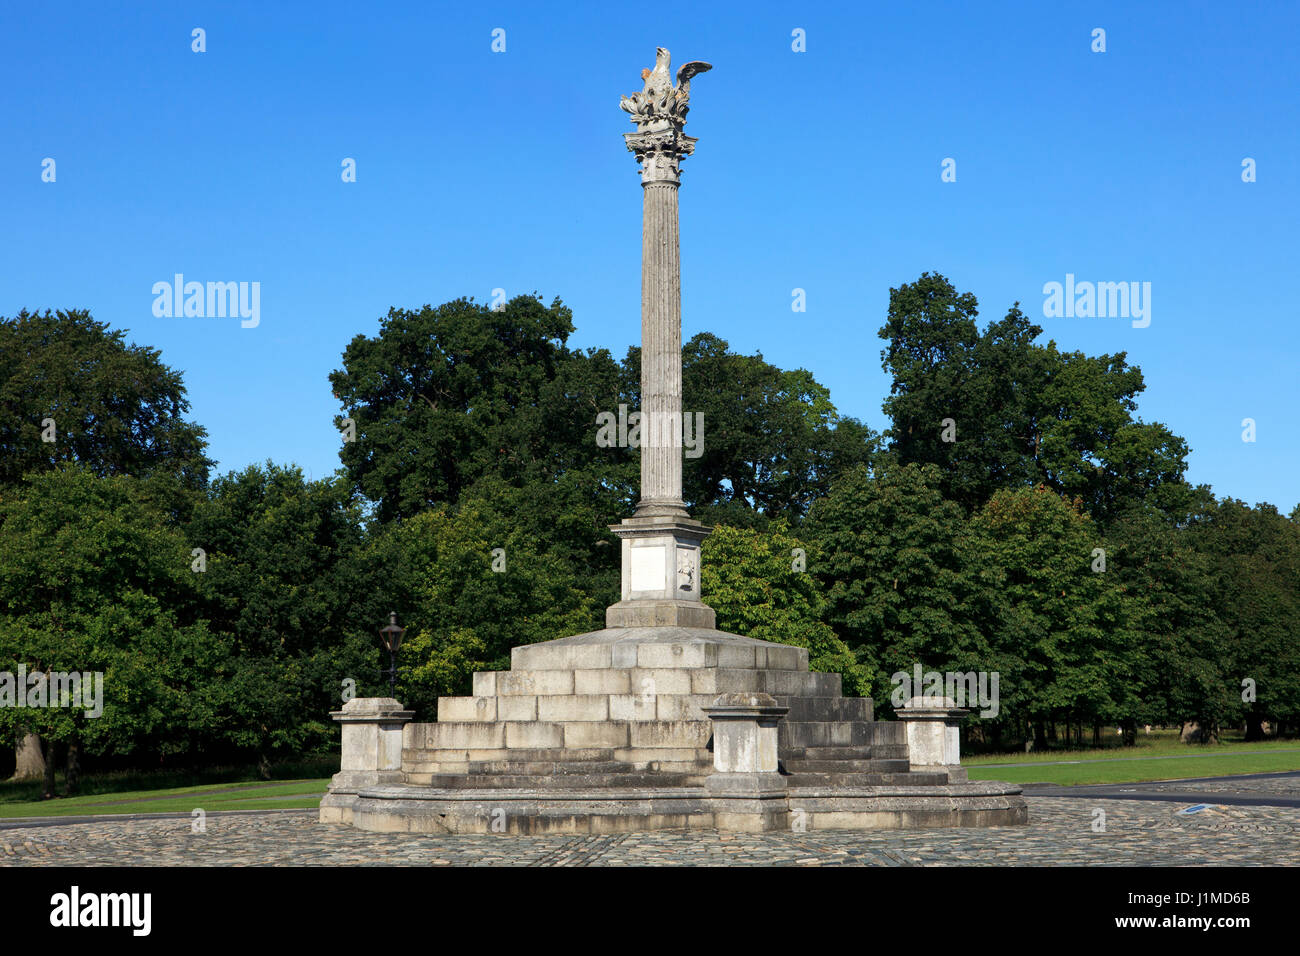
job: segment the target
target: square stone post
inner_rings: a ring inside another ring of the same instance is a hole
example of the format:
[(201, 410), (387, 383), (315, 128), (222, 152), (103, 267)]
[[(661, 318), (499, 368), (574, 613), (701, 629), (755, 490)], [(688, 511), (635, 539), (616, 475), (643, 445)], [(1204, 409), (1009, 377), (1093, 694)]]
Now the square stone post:
[(711, 719), (713, 730), (714, 771), (705, 781), (705, 790), (715, 802), (715, 824), (719, 829), (757, 831), (782, 828), (788, 811), (786, 782), (779, 772), (778, 751), (778, 723), (789, 711), (766, 693), (732, 693), (720, 695), (704, 712)]
[(911, 771), (947, 771), (950, 782), (967, 781), (967, 773), (960, 765), (960, 723), (970, 714), (967, 708), (958, 707), (953, 699), (945, 697), (918, 697), (908, 700), (898, 712), (898, 719), (905, 722), (910, 767)]
[(402, 709), (402, 705), (393, 698), (355, 698), (345, 704), (342, 710), (331, 712), (332, 718), (342, 724), (341, 771), (332, 777), (326, 797), (321, 801), (320, 822), (351, 823), (352, 806), (360, 789), (402, 782), (401, 761), (403, 726), (413, 718), (415, 712)]

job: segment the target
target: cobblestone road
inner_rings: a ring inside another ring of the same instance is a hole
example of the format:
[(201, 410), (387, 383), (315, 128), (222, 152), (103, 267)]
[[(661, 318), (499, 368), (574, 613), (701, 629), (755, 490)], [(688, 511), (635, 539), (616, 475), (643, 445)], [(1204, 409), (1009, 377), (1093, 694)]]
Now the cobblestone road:
[[(208, 816), (206, 833), (192, 833), (189, 819), (150, 819), (0, 830), (0, 865), (329, 865), (612, 866), (732, 865), (777, 866), (1113, 865), (1300, 864), (1300, 812), (1286, 807), (1216, 806), (1188, 816), (1177, 813), (1186, 804), (1029, 796), (1030, 826), (1001, 828), (742, 834), (707, 831), (678, 831), (608, 836), (440, 836), (366, 833), (347, 827), (318, 824), (313, 811)], [(1105, 832), (1094, 832), (1097, 808), (1105, 811)]]

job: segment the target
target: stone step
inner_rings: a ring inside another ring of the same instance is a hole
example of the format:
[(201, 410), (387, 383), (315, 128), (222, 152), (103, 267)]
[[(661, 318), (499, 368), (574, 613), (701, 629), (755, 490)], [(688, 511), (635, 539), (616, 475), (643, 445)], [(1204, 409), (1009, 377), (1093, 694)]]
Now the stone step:
[(833, 746), (867, 746), (876, 743), (877, 722), (855, 721), (798, 721), (782, 720), (778, 726), (778, 749), (782, 754), (799, 748)]
[(403, 764), (408, 753), (415, 759), (435, 759), (439, 752), (529, 749), (591, 749), (642, 748), (697, 749), (707, 747), (713, 730), (709, 720), (657, 720), (573, 720), (551, 721), (460, 721), (408, 724), (403, 728)]
[(811, 760), (805, 759), (782, 760), (782, 765), (790, 774), (823, 772), (838, 773), (906, 773), (911, 765), (907, 758), (898, 759), (867, 758), (858, 759)]
[[(541, 774), (660, 772), (709, 772), (713, 764), (711, 755), (707, 754), (703, 757), (694, 756), (695, 751), (686, 751), (690, 756), (683, 759), (672, 759), (663, 755), (650, 759), (635, 761), (612, 759), (605, 761), (578, 761), (574, 762), (562, 760), (528, 761), (511, 758), (499, 760), (468, 762), (466, 772), (470, 774), (511, 774), (518, 775)], [(436, 768), (430, 772), (438, 773)], [(673, 753), (666, 750), (663, 754)]]
[(873, 701), (869, 698), (775, 695), (779, 705), (789, 708), (785, 720), (793, 721), (873, 721)]
[(651, 640), (652, 631), (662, 632), (662, 628), (647, 629), (645, 642), (638, 642), (632, 628), (624, 639), (615, 642), (593, 643), (549, 642), (513, 648), (511, 654), (511, 670), (537, 670), (574, 671), (582, 669), (629, 668), (738, 668), (807, 671), (809, 653), (803, 648), (765, 642), (736, 641), (734, 636), (702, 630), (702, 637), (691, 637), (691, 629), (680, 629), (682, 641)]
[(589, 763), (621, 761), (619, 754), (627, 752), (608, 748), (565, 749), (561, 748), (504, 748), (483, 750), (427, 751), (414, 751), (413, 754), (432, 754), (434, 759), (444, 758), (456, 762), (474, 762), (515, 760), (527, 762), (544, 762)]
[(874, 745), (866, 746), (828, 746), (793, 748), (787, 751), (783, 751), (781, 755), (783, 759), (837, 760), (842, 759), (869, 759), (877, 756)]
[(566, 789), (639, 789), (654, 790), (670, 787), (699, 786), (705, 777), (697, 773), (656, 773), (629, 771), (612, 773), (537, 774), (539, 775), (477, 773), (434, 774), (416, 784), (441, 789), (532, 789), (543, 790)]
[(788, 787), (818, 787), (839, 788), (889, 786), (942, 786), (949, 782), (948, 774), (944, 772), (909, 772), (891, 773), (855, 773), (809, 772), (791, 773), (785, 777)]
[(539, 775), (610, 773), (631, 772), (634, 768), (623, 762), (612, 759), (601, 761), (579, 761), (571, 762), (562, 760), (542, 761), (522, 761), (511, 759), (484, 761), (470, 761), (466, 772), (471, 775), (493, 774), (500, 775)]
[(627, 720), (708, 720), (703, 708), (711, 706), (716, 696), (711, 694), (584, 694), (529, 696), (471, 697), (445, 697), (438, 700), (438, 722), (469, 722), (486, 723), (495, 721), (520, 722), (536, 721), (549, 722)]
[[(566, 670), (519, 669), (508, 671), (474, 673), (472, 697), (527, 697), (575, 695), (717, 694), (736, 692), (763, 692), (778, 696), (828, 698), (842, 696), (840, 675), (786, 669), (724, 668), (625, 667), (621, 668), (583, 668)], [(870, 700), (866, 698), (847, 698), (851, 700)]]
[(786, 760), (897, 759), (907, 759), (909, 755), (906, 743), (892, 744), (873, 743), (868, 745), (844, 746), (783, 747), (779, 749), (781, 759)]
[(793, 671), (719, 668), (697, 672), (698, 676), (693, 675), (693, 690), (697, 693), (767, 693), (775, 697), (841, 697), (841, 675), (833, 673), (799, 672)]

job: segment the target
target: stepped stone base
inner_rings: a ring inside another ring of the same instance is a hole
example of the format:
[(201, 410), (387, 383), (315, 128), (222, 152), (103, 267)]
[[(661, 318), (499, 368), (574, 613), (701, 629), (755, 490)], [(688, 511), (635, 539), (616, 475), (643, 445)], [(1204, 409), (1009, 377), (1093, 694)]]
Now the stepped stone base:
[[(968, 782), (960, 766), (913, 766), (904, 723), (874, 721), (872, 700), (842, 697), (839, 675), (808, 672), (807, 651), (700, 627), (617, 627), (512, 650), (512, 670), (474, 674), (472, 696), (439, 699), (437, 723), (408, 723), (401, 728), (400, 773), (357, 778), (338, 776), (322, 803), (320, 820), (379, 831), (470, 833), (607, 833), (666, 828), (708, 828), (746, 830), (1005, 825), (1027, 823), (1027, 810), (1018, 786)], [(713, 751), (713, 722), (705, 711), (723, 694), (766, 694), (787, 711), (777, 727), (778, 773), (717, 773)]]
[(1023, 825), (1029, 816), (1019, 788), (991, 782), (956, 785), (843, 789), (797, 788), (749, 794), (717, 795), (701, 787), (605, 788), (556, 792), (524, 789), (496, 790), (455, 790), (394, 786), (362, 790), (351, 808), (350, 818), (325, 822), (348, 822), (361, 829), (382, 832), (473, 834), (603, 834), (665, 829), (717, 829), (741, 831), (804, 830)]

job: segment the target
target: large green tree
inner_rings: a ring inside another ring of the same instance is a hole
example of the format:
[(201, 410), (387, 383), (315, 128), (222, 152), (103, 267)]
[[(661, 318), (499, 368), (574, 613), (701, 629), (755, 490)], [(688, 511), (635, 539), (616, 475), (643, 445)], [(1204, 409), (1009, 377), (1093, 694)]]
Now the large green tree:
[[(941, 670), (979, 669), (980, 639), (963, 614), (968, 588), (959, 547), (963, 518), (961, 507), (942, 498), (940, 471), (933, 465), (902, 465), (885, 460), (874, 475), (862, 466), (835, 481), (830, 494), (813, 505), (806, 527), (809, 569), (820, 581), (827, 597), (826, 621), (866, 660), (872, 663), (881, 675), (912, 671), (914, 664)], [(882, 701), (888, 697), (884, 684), (875, 688)]]
[[(366, 497), (377, 503), (381, 520), (407, 518), (437, 504), (454, 504), (464, 491), (483, 478), (498, 477), (512, 484), (549, 484), (571, 471), (615, 461), (624, 450), (596, 448), (596, 414), (617, 407), (618, 366), (606, 352), (579, 353), (564, 345), (573, 330), (570, 312), (558, 299), (549, 306), (530, 296), (518, 296), (499, 310), (464, 299), (414, 311), (392, 309), (375, 337), (357, 336), (344, 352), (343, 367), (329, 377), (344, 410), (339, 428), (355, 427), (355, 441), (344, 442), (340, 456), (349, 477)], [(617, 468), (597, 476), (619, 494)]]
[(969, 293), (959, 293), (944, 276), (925, 273), (916, 282), (891, 289), (888, 315), (879, 335), (888, 342), (881, 359), (893, 382), (883, 408), (891, 420), (890, 447), (904, 463), (932, 463), (944, 470), (943, 494), (971, 509), (981, 506), (997, 489), (1043, 485), (1062, 495), (1080, 498), (1093, 517), (1103, 523), (1146, 501), (1174, 515), (1186, 509), (1192, 493), (1183, 479), (1188, 451), (1185, 442), (1160, 423), (1145, 423), (1135, 417), (1137, 396), (1145, 387), (1140, 369), (1127, 364), (1125, 353), (1092, 357), (1079, 352), (1060, 352), (1053, 341), (1041, 346), (1034, 341), (1043, 332), (1014, 305), (1003, 318), (979, 332), (977, 300)]
[(1227, 630), (1218, 676), (1224, 677), (1228, 692), (1240, 702), (1232, 709), (1245, 718), (1248, 739), (1262, 738), (1264, 721), (1293, 727), (1300, 722), (1300, 574), (1300, 527), (1266, 503), (1252, 508), (1236, 499), (1223, 499), (1191, 528), (1196, 548), (1212, 560), (1214, 583), (1209, 592)]
[(15, 485), (24, 474), (75, 462), (97, 475), (168, 476), (193, 489), (203, 486), (211, 462), (206, 455), (205, 429), (184, 419), (189, 407), (180, 373), (162, 363), (158, 350), (125, 342), (125, 334), (94, 320), (85, 310), (33, 313), (24, 310), (12, 318), (0, 318), (0, 485)]
[[(409, 517), (432, 505), (454, 503), (484, 481), (522, 488), (561, 488), (559, 500), (600, 506), (606, 523), (629, 513), (637, 499), (639, 460), (633, 447), (598, 444), (598, 415), (637, 412), (640, 402), (640, 349), (633, 347), (619, 364), (605, 350), (576, 351), (565, 344), (573, 329), (570, 312), (557, 300), (548, 307), (535, 297), (520, 296), (498, 310), (463, 299), (415, 311), (391, 310), (376, 336), (354, 338), (330, 380), (344, 408), (339, 428), (355, 427), (356, 439), (342, 444), (342, 464), (360, 492), (377, 503), (380, 520)], [(684, 411), (703, 420), (699, 455), (691, 454), (684, 461), (684, 499), (702, 518), (752, 524), (759, 516), (801, 519), (811, 501), (827, 492), (832, 475), (871, 458), (878, 439), (862, 422), (839, 415), (825, 390), (806, 369), (782, 370), (756, 356), (737, 355), (718, 337), (701, 332), (683, 350)], [(587, 548), (607, 537), (602, 529), (592, 529)], [(577, 487), (592, 489), (578, 497)]]
[[(840, 415), (830, 399), (830, 392), (805, 369), (783, 370), (765, 361), (761, 354), (750, 356), (733, 353), (724, 340), (707, 333), (698, 333), (683, 348), (683, 406), (685, 413), (703, 415), (700, 455), (684, 460), (684, 497), (702, 520), (751, 522), (753, 514), (799, 522), (813, 500), (828, 493), (833, 476), (872, 459), (879, 438), (858, 420)], [(627, 359), (629, 370), (639, 375), (639, 353), (634, 350)]]
[[(216, 733), (231, 700), (225, 683), (230, 651), (198, 615), (190, 549), (184, 537), (172, 527), (146, 484), (125, 476), (101, 477), (78, 465), (32, 474), (18, 488), (0, 488), (0, 671), (102, 673), (102, 714), (87, 716), (83, 708), (40, 709), (0, 707), (0, 727), (14, 734), (24, 727), (68, 748), (69, 789), (75, 791), (80, 752), (190, 754)], [(47, 786), (52, 786), (54, 762), (47, 746)]]
[(1103, 541), (1095, 524), (1074, 500), (1065, 499), (1044, 486), (998, 491), (971, 519), (962, 538), (963, 563), (972, 582), (970, 619), (989, 645), (984, 669), (1000, 673), (1000, 708), (1007, 722), (1032, 724), (1037, 744), (1044, 745), (1047, 725), (1060, 721), (1091, 726), (1096, 734), (1103, 723), (1133, 726), (1142, 712), (1138, 676), (1152, 663), (1134, 625), (1134, 612), (1122, 582), (1099, 563)]
[(384, 623), (384, 610), (376, 598), (382, 574), (362, 561), (363, 509), (350, 483), (338, 477), (308, 482), (299, 468), (268, 463), (215, 478), (185, 531), (192, 548), (203, 549), (203, 571), (193, 574), (203, 596), (203, 611), (213, 630), (227, 636), (236, 654), (228, 685), (236, 705), (224, 730), (227, 740), (245, 752), (256, 755), (265, 770), (272, 758), (314, 751), (326, 745), (335, 732), (327, 712), (340, 704), (344, 678), (363, 680), (377, 670), (374, 632)]
[[(1149, 664), (1132, 674), (1142, 703), (1136, 716), (1140, 723), (1195, 723), (1203, 730), (1202, 740), (1214, 739), (1221, 727), (1241, 716), (1240, 688), (1232, 683), (1232, 633), (1224, 618), (1232, 619), (1231, 609), (1217, 605), (1221, 580), (1216, 557), (1200, 548), (1191, 525), (1176, 525), (1154, 509), (1132, 509), (1109, 528), (1104, 542), (1107, 573), (1120, 582), (1130, 600), (1133, 627)], [(1202, 513), (1194, 519), (1196, 524), (1206, 520), (1216, 506), (1204, 485), (1196, 491), (1204, 503)]]

